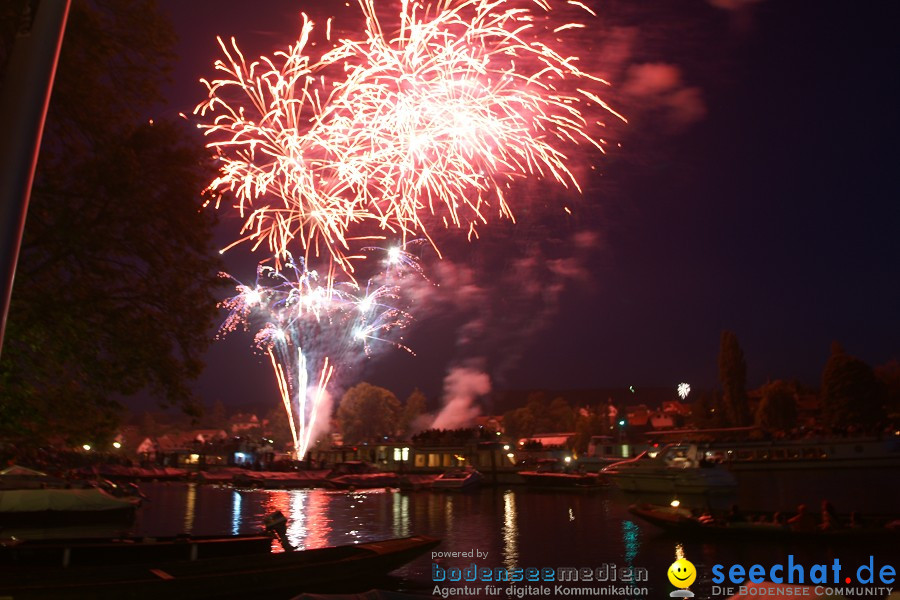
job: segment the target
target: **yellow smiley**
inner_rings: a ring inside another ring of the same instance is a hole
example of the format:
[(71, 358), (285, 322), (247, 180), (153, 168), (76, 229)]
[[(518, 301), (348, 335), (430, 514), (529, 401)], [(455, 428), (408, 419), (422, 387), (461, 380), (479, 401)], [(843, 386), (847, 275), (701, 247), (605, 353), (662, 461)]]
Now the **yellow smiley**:
[(693, 564), (687, 560), (682, 558), (675, 561), (669, 568), (667, 572), (669, 581), (677, 588), (687, 588), (695, 581), (697, 573)]

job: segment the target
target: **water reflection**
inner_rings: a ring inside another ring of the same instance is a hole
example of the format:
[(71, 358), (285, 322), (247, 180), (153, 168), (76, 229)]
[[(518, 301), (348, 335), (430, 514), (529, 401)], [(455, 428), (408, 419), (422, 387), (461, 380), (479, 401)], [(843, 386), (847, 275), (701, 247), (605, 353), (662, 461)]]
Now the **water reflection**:
[(639, 537), (640, 529), (637, 524), (630, 520), (622, 520), (622, 536), (624, 551), (624, 557), (625, 562), (628, 566), (632, 566), (634, 560), (638, 554), (640, 549), (640, 539)]
[(189, 483), (187, 488), (186, 507), (183, 526), (183, 531), (186, 533), (192, 533), (194, 526), (197, 497), (197, 483)]
[(241, 494), (236, 490), (233, 491), (232, 506), (232, 535), (238, 535), (240, 531), (241, 519)]
[(504, 522), (503, 531), (504, 553), (504, 563), (508, 569), (514, 569), (518, 567), (518, 533), (515, 495), (512, 491), (508, 490), (503, 494), (503, 516)]
[(410, 518), (410, 499), (408, 494), (395, 494), (393, 498), (392, 511), (393, 535), (397, 537), (407, 537), (411, 535)]
[[(303, 547), (310, 548), (323, 547), (329, 545), (329, 538), (332, 531), (331, 522), (328, 516), (328, 509), (333, 497), (322, 490), (311, 490), (302, 492), (308, 500), (308, 506), (306, 512), (306, 536), (303, 542)], [(292, 542), (299, 544), (300, 540), (292, 540)], [(299, 489), (296, 493), (300, 493)]]
[(307, 548), (306, 541), (308, 537), (307, 524), (308, 516), (305, 508), (308, 497), (308, 492), (304, 490), (292, 490), (287, 492), (284, 492), (280, 495), (288, 500), (289, 509), (287, 512), (283, 511), (288, 520), (287, 536), (292, 545), (297, 548)]

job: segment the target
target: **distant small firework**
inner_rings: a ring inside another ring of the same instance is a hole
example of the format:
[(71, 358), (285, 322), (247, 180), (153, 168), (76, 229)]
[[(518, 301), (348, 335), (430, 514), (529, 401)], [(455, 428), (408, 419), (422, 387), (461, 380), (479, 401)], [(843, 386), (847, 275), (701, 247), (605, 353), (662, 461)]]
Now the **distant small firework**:
[(337, 364), (347, 369), (364, 356), (371, 356), (380, 344), (412, 351), (399, 342), (397, 333), (410, 322), (411, 316), (399, 306), (403, 303), (401, 281), (410, 274), (418, 276), (422, 273), (416, 258), (399, 248), (387, 250), (387, 269), (369, 281), (364, 290), (356, 284), (320, 283), (318, 273), (307, 269), (305, 261), (288, 256), (280, 269), (261, 264), (257, 270), (257, 279), (253, 286), (244, 285), (226, 274), (222, 275), (236, 281), (237, 295), (221, 302), (219, 306), (230, 311), (220, 329), (220, 337), (240, 327), (248, 329), (255, 324), (260, 327), (254, 338), (255, 346), (270, 359), (290, 426), (297, 458), (305, 456), (318, 423), (319, 410), (327, 393), (327, 387)]
[[(361, 39), (342, 39), (316, 60), (309, 55), (313, 23), (303, 14), (299, 40), (284, 51), (248, 64), (235, 42), (219, 41), (226, 58), (215, 63), (220, 77), (206, 82), (209, 97), (193, 111), (207, 121), (200, 124), (220, 162), (220, 174), (208, 187), (214, 194), (234, 193), (244, 225), (239, 242), (267, 243), (272, 255), (283, 259), (294, 244), (302, 247), (307, 256), (324, 252), (348, 273), (352, 272), (351, 229), (367, 221), (404, 241), (417, 234), (429, 238), (431, 216), (442, 226), (464, 229), (470, 237), (492, 214), (513, 219), (508, 193), (514, 180), (535, 176), (579, 189), (568, 152), (581, 143), (603, 150), (602, 115), (617, 115), (595, 92), (606, 81), (579, 68), (578, 58), (553, 45), (567, 30), (585, 28), (582, 22), (559, 21), (547, 0), (514, 3), (506, 0), (444, 0), (423, 3), (401, 0), (398, 33), (385, 33), (372, 0), (358, 0), (367, 24)], [(595, 13), (579, 2), (567, 2), (587, 15)]]
[(677, 390), (678, 395), (682, 399), (686, 399), (689, 394), (691, 390), (690, 385), (683, 382), (678, 385)]

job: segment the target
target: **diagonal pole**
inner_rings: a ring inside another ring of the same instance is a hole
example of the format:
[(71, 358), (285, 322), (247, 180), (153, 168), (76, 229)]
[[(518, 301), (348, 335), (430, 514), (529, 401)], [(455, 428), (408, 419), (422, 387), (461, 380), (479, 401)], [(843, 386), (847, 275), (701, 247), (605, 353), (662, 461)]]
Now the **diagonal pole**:
[(0, 85), (0, 160), (0, 278), (2, 282), (0, 301), (0, 351), (2, 348), (14, 278), (41, 139), (71, 0), (29, 0), (9, 59), (7, 71)]

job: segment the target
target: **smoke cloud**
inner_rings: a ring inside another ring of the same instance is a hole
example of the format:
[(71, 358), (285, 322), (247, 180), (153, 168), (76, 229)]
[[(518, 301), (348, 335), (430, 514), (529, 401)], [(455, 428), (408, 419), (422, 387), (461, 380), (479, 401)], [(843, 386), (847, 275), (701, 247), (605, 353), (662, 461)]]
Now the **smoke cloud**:
[[(562, 293), (574, 283), (589, 285), (591, 278), (585, 266), (586, 259), (599, 245), (599, 235), (591, 231), (580, 231), (565, 239), (517, 240), (506, 239), (501, 242), (519, 253), (490, 253), (490, 244), (478, 243), (482, 253), (470, 254), (468, 263), (453, 262), (445, 258), (427, 268), (431, 281), (417, 290), (416, 308), (419, 319), (436, 314), (457, 319), (455, 357), (451, 360), (443, 384), (443, 407), (431, 425), (435, 428), (469, 427), (481, 412), (480, 402), (490, 393), (493, 385), (503, 385), (510, 371), (517, 366), (523, 354), (538, 334), (552, 323), (551, 317), (558, 312)], [(499, 263), (490, 257), (502, 257)]]
[(475, 402), (478, 398), (489, 394), (491, 390), (490, 377), (479, 369), (471, 367), (459, 366), (451, 369), (444, 379), (444, 406), (432, 424), (432, 428), (445, 429), (451, 429), (469, 426), (480, 413), (480, 409)]
[(672, 129), (680, 130), (702, 119), (707, 113), (701, 90), (697, 87), (689, 87), (683, 83), (681, 69), (675, 65), (663, 63), (646, 63), (632, 66), (628, 71), (628, 77), (622, 91), (645, 109), (659, 113)]

